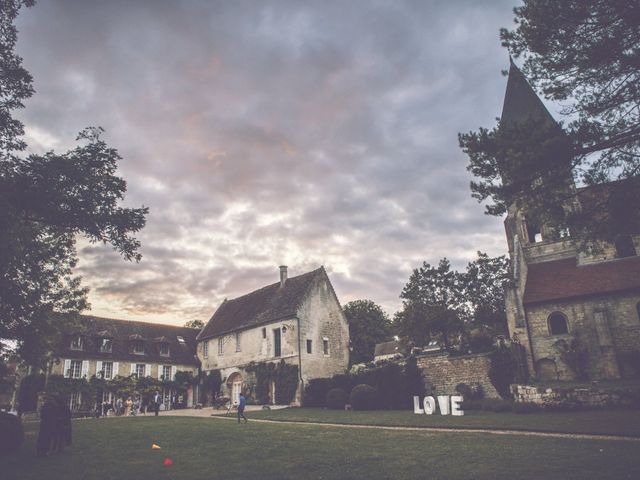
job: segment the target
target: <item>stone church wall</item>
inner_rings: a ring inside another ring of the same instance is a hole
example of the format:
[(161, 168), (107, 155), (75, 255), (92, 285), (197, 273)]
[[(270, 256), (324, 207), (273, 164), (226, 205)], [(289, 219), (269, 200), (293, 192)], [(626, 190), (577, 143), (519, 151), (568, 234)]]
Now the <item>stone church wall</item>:
[(486, 398), (499, 398), (499, 395), (489, 378), (489, 371), (491, 363), (488, 354), (476, 354), (452, 357), (447, 353), (442, 354), (431, 354), (417, 357), (417, 365), (421, 369), (427, 392), (439, 395), (450, 395), (456, 393), (456, 386), (461, 383), (471, 386), (477, 384), (481, 384)]

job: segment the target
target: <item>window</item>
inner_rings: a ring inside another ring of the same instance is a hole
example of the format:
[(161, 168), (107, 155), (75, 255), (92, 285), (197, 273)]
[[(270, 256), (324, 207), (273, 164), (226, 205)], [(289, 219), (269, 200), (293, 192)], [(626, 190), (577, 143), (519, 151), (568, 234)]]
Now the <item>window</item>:
[(136, 354), (144, 354), (144, 345), (143, 341), (139, 340), (135, 340), (133, 346), (133, 353)]
[(135, 372), (134, 375), (139, 379), (145, 377), (145, 364), (136, 364), (135, 368)]
[(71, 340), (70, 349), (73, 350), (83, 350), (83, 342), (82, 337), (78, 336), (76, 336)]
[(70, 394), (69, 407), (72, 410), (79, 410), (81, 407), (81, 392), (73, 392)]
[(236, 347), (235, 350), (236, 352), (240, 352), (241, 350), (241, 336), (240, 332), (237, 332), (235, 335), (235, 343)]
[(325, 356), (329, 356), (330, 355), (329, 346), (329, 340), (327, 337), (323, 337), (323, 353)]
[(208, 349), (209, 341), (207, 340), (203, 342), (203, 356), (204, 358), (208, 358)]
[(167, 343), (160, 343), (159, 348), (159, 352), (161, 356), (169, 356), (169, 344)]
[(568, 334), (568, 328), (567, 319), (564, 314), (558, 312), (551, 314), (548, 318), (548, 326), (550, 335)]
[(81, 378), (82, 365), (82, 361), (76, 360), (71, 360), (68, 375), (71, 378), (77, 378), (75, 379)]
[(306, 346), (307, 354), (311, 354), (312, 352), (312, 340), (308, 339), (306, 341)]
[(177, 336), (177, 341), (178, 339), (179, 344), (183, 345), (187, 344), (186, 343), (183, 337), (181, 336)]
[(218, 355), (221, 356), (223, 355), (224, 340), (223, 338), (219, 338), (218, 341)]
[(102, 365), (102, 369), (103, 377), (101, 378), (107, 379), (111, 379), (113, 375), (113, 362), (103, 362)]
[(162, 379), (168, 381), (172, 380), (171, 375), (171, 366), (165, 365), (164, 365), (162, 367)]
[(108, 338), (103, 338), (100, 340), (99, 351), (103, 353), (108, 353), (112, 352), (112, 339)]
[(267, 330), (266, 328), (262, 328), (262, 338), (265, 339), (266, 339), (267, 334), (266, 330)]
[(542, 234), (539, 226), (532, 222), (526, 221), (526, 227), (529, 243), (535, 243), (542, 242), (543, 238), (542, 239)]
[(281, 355), (281, 331), (278, 327), (278, 329), (273, 329), (274, 349), (274, 356), (276, 357), (280, 357)]

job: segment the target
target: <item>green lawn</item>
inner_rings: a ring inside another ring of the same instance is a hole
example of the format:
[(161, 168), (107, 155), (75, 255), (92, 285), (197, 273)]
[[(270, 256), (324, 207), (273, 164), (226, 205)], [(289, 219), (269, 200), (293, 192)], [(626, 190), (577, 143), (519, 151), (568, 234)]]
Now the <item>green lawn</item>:
[(254, 418), (285, 421), (333, 423), (390, 426), (465, 428), (524, 430), (550, 432), (602, 434), (640, 437), (640, 410), (558, 412), (520, 414), (512, 413), (496, 413), (480, 411), (465, 412), (465, 416), (459, 417), (437, 415), (417, 415), (410, 411), (385, 411), (363, 412), (301, 408), (253, 412), (250, 415)]
[[(74, 445), (61, 454), (45, 458), (34, 457), (36, 425), (28, 426), (25, 444), (18, 455), (0, 459), (0, 478), (13, 480), (102, 479), (126, 480), (131, 479), (175, 480), (180, 479), (414, 479), (418, 478), (441, 479), (557, 479), (640, 478), (640, 441), (546, 438), (518, 435), (414, 432), (300, 425), (252, 423), (246, 425), (223, 419), (176, 417), (147, 417), (74, 421)], [(167, 456), (174, 464), (167, 468), (162, 463)], [(161, 445), (162, 450), (151, 450), (152, 442)]]

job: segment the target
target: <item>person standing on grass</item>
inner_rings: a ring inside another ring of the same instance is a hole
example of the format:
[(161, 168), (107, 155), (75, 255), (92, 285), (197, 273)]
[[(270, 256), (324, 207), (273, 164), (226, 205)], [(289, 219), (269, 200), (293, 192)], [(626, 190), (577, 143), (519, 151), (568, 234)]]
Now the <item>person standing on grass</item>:
[(38, 456), (45, 456), (50, 453), (54, 441), (56, 426), (56, 415), (57, 407), (51, 396), (47, 395), (40, 411), (40, 426), (37, 444), (36, 452)]
[(153, 407), (155, 415), (155, 416), (159, 416), (158, 415), (160, 404), (161, 399), (160, 395), (158, 391), (156, 391), (154, 396), (153, 399)]
[(239, 400), (237, 414), (238, 423), (240, 423), (240, 420), (241, 416), (244, 420), (246, 424), (247, 423), (247, 419), (244, 414), (245, 404), (246, 404), (246, 400), (242, 392), (241, 392), (239, 396)]

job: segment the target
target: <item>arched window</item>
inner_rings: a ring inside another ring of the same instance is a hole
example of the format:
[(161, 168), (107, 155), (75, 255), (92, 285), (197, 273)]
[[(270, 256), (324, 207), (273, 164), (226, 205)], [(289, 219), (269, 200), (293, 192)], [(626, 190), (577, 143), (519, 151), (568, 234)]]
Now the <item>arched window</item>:
[(556, 312), (551, 314), (548, 318), (548, 326), (550, 335), (568, 334), (568, 326), (567, 319), (565, 315), (559, 312)]

